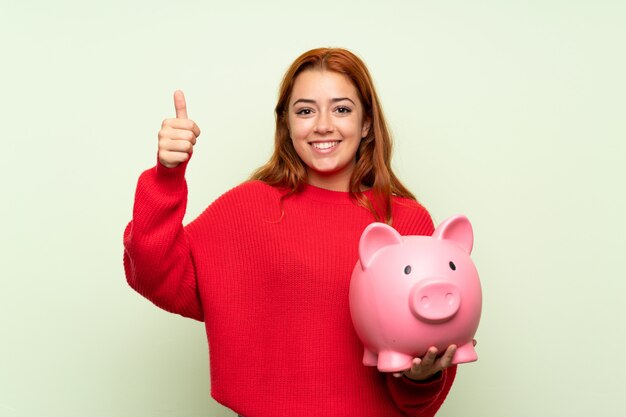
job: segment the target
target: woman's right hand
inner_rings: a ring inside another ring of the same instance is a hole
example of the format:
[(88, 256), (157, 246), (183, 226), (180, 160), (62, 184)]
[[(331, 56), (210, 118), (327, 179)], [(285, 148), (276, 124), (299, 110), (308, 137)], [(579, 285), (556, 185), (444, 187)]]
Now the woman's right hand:
[(173, 168), (188, 160), (193, 152), (193, 148), (200, 133), (200, 129), (193, 120), (188, 119), (185, 98), (182, 91), (178, 90), (174, 92), (174, 101), (176, 113), (176, 118), (168, 119), (164, 120), (158, 134), (158, 159), (161, 164), (168, 168)]

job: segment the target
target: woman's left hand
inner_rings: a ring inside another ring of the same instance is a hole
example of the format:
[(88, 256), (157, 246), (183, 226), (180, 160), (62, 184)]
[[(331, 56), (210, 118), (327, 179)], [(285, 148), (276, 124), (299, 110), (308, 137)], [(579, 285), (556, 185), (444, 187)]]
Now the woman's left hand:
[(426, 353), (422, 358), (416, 358), (413, 360), (411, 368), (403, 372), (394, 373), (394, 376), (399, 377), (404, 375), (410, 379), (417, 381), (423, 381), (431, 377), (437, 373), (451, 366), (453, 357), (457, 347), (456, 345), (450, 345), (441, 357), (437, 358), (438, 351), (436, 347), (430, 347)]

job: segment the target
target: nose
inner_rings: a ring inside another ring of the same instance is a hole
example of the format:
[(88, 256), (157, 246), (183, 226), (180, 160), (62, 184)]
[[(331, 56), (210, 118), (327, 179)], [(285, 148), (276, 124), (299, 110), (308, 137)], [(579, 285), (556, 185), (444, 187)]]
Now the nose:
[(323, 134), (330, 133), (334, 131), (334, 127), (332, 121), (331, 115), (324, 111), (320, 111), (320, 112), (316, 121), (315, 132), (319, 134)]
[(413, 314), (419, 319), (423, 321), (434, 322), (439, 322), (446, 321), (456, 314), (460, 306), (461, 301), (460, 292), (454, 284), (441, 280), (433, 280), (422, 284), (416, 284), (412, 291), (410, 299), (410, 307)]

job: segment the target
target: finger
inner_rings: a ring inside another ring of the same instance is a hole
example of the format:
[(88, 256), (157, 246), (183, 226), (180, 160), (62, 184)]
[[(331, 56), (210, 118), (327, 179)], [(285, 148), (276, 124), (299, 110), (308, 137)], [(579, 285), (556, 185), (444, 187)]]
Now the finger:
[(160, 137), (164, 139), (168, 139), (182, 141), (186, 141), (194, 145), (196, 144), (196, 135), (192, 131), (179, 129), (168, 129), (161, 132)]
[(174, 94), (174, 101), (176, 113), (176, 118), (183, 119), (187, 119), (188, 117), (187, 113), (186, 102), (184, 94), (181, 90), (176, 90)]
[(443, 356), (441, 357), (440, 362), (442, 368), (444, 369), (449, 367), (452, 365), (452, 361), (455, 353), (457, 349), (457, 345), (450, 345), (446, 350)]
[(189, 158), (191, 154), (183, 152), (159, 151), (159, 160), (161, 164), (169, 168), (175, 167), (181, 163), (186, 162)]
[(434, 364), (436, 360), (438, 351), (436, 347), (430, 347), (427, 352), (424, 356), (421, 362), (422, 366), (430, 366)]
[(412, 362), (412, 365), (410, 371), (416, 373), (414, 372), (418, 372), (420, 367), (422, 363), (422, 359), (418, 358), (414, 358)]
[(200, 129), (195, 122), (189, 119), (169, 118), (171, 119), (164, 119), (161, 125), (161, 128), (164, 129), (168, 128), (177, 129), (189, 130), (193, 132), (197, 138), (201, 133)]
[(190, 153), (193, 151), (193, 146), (190, 141), (182, 140), (173, 140), (164, 140), (161, 145), (160, 148), (165, 151), (183, 152)]

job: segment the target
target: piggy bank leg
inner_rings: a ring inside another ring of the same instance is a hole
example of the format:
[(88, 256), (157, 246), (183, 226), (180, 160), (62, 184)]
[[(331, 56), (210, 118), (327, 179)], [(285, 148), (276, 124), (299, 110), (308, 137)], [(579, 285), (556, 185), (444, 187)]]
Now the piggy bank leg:
[(376, 366), (378, 363), (378, 355), (377, 353), (372, 351), (367, 348), (365, 348), (363, 358), (363, 364), (367, 366)]
[(380, 351), (378, 357), (378, 362), (377, 366), (380, 372), (396, 372), (406, 370), (411, 368), (412, 364), (413, 357), (412, 356), (393, 351)]
[(453, 357), (452, 362), (454, 364), (458, 364), (462, 363), (473, 362), (477, 360), (477, 354), (475, 350), (472, 342), (470, 342), (465, 344), (458, 347)]

